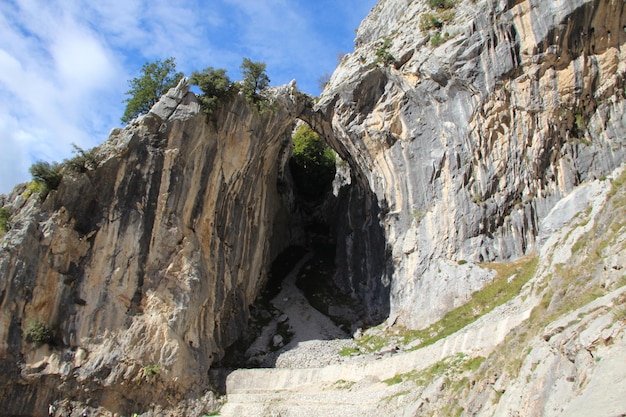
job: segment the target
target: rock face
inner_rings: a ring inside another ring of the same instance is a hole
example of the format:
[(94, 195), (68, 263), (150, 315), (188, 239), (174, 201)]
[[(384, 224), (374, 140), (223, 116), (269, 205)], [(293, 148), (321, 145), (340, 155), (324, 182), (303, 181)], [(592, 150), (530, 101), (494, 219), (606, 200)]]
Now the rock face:
[[(625, 66), (626, 16), (622, 0), (460, 0), (447, 9), (432, 8), (426, 0), (381, 0), (358, 30), (355, 52), (344, 57), (314, 109), (293, 84), (272, 90), (272, 110), (262, 113), (238, 96), (208, 117), (183, 82), (162, 98), (148, 114), (115, 131), (97, 151), (102, 160), (95, 170), (66, 177), (44, 202), (23, 197), (24, 186), (0, 201), (11, 212), (11, 229), (2, 239), (0, 255), (0, 414), (43, 415), (48, 403), (61, 398), (124, 414), (170, 409), (189, 416), (212, 413), (216, 404), (208, 389), (208, 369), (244, 331), (250, 306), (263, 289), (269, 264), (285, 247), (306, 241), (296, 210), (287, 167), (291, 130), (299, 117), (324, 136), (347, 164), (339, 168), (334, 200), (327, 207), (337, 239), (335, 284), (361, 306), (356, 314), (366, 325), (389, 318), (388, 323), (421, 329), (463, 303), (495, 276), (475, 263), (513, 259), (540, 249), (553, 232), (581, 211), (579, 206), (561, 200), (579, 184), (602, 178), (624, 161), (626, 150)], [(606, 332), (624, 348), (620, 324), (595, 323), (610, 313), (601, 309), (568, 335), (554, 337), (553, 344), (533, 343), (538, 349), (521, 375), (529, 375), (535, 362), (545, 364), (531, 393), (516, 375), (472, 387), (465, 408), (505, 414), (514, 410), (492, 401), (492, 385), (512, 383), (509, 395), (527, 401), (553, 373), (575, 372), (563, 358), (549, 356), (556, 342), (591, 347), (581, 339), (588, 328)], [(425, 396), (449, 405), (451, 399), (438, 395), (446, 381), (440, 380)], [(568, 359), (589, 361), (578, 349)], [(606, 354), (618, 362), (621, 350)]]
[[(449, 10), (431, 9), (426, 1), (388, 0), (379, 2), (358, 30), (356, 51), (343, 59), (323, 93), (313, 125), (326, 136), (360, 179), (377, 196), (381, 219), (392, 258), (391, 318), (412, 327), (423, 327), (441, 317), (445, 312), (463, 302), (490, 278), (466, 273), (456, 264), (510, 259), (535, 250), (539, 223), (554, 204), (577, 184), (605, 175), (625, 158), (626, 125), (624, 95), (626, 20), (623, 1), (459, 1)], [(429, 26), (426, 15), (439, 22)]]
[[(99, 151), (107, 158), (96, 171), (64, 178), (58, 190), (49, 196), (40, 210), (33, 195), (13, 219), (13, 226), (3, 243), (0, 265), (1, 276), (0, 355), (4, 367), (3, 398), (13, 398), (17, 403), (3, 402), (4, 410), (14, 414), (35, 413), (64, 391), (42, 390), (41, 385), (85, 388), (81, 395), (124, 412), (131, 403), (140, 412), (142, 405), (193, 396), (200, 398), (206, 386), (209, 366), (237, 338), (247, 322), (248, 308), (262, 288), (268, 262), (289, 243), (297, 243), (299, 236), (290, 236), (283, 210), (287, 210), (276, 186), (283, 154), (287, 152), (293, 121), (306, 103), (293, 84), (274, 91), (275, 111), (263, 115), (238, 96), (212, 119), (205, 117), (196, 98), (183, 83), (169, 93), (148, 113), (121, 130), (115, 130)], [(43, 323), (52, 333), (51, 350), (47, 344), (37, 349), (23, 339), (35, 323)]]

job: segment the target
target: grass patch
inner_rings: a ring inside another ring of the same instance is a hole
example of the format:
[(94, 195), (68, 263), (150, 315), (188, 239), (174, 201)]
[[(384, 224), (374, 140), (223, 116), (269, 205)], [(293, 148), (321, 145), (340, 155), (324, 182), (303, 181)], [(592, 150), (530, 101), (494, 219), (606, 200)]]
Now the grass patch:
[(343, 390), (347, 390), (351, 388), (355, 385), (355, 381), (342, 380), (344, 379), (336, 381), (333, 385), (333, 388)]
[(339, 352), (339, 355), (343, 357), (354, 356), (352, 355), (359, 354), (360, 352), (357, 348), (351, 347), (345, 346), (347, 347), (343, 347)]
[(474, 292), (469, 302), (446, 313), (442, 319), (425, 329), (417, 330), (398, 328), (384, 334), (366, 334), (361, 338), (356, 340), (359, 350), (366, 352), (374, 352), (392, 343), (407, 344), (421, 340), (411, 348), (412, 351), (429, 345), (456, 332), (491, 311), (496, 307), (508, 301), (518, 294), (525, 283), (533, 276), (538, 264), (538, 256), (531, 255), (514, 262), (481, 264), (481, 267), (496, 271), (496, 278), (480, 290)]
[(481, 357), (470, 358), (464, 354), (460, 353), (453, 356), (447, 357), (425, 369), (420, 371), (410, 371), (406, 373), (398, 374), (381, 382), (391, 386), (406, 382), (411, 382), (419, 386), (426, 386), (433, 382), (437, 377), (446, 376), (449, 380), (446, 385), (450, 386), (452, 381), (459, 381), (463, 380), (463, 375), (476, 369), (484, 362), (485, 358)]
[(160, 365), (158, 364), (151, 364), (143, 367), (143, 371), (145, 376), (147, 377), (151, 377), (159, 375), (161, 371)]
[(409, 390), (402, 390), (404, 391), (400, 391), (392, 395), (385, 397), (384, 400), (388, 405), (393, 399), (410, 394), (411, 394), (411, 391)]

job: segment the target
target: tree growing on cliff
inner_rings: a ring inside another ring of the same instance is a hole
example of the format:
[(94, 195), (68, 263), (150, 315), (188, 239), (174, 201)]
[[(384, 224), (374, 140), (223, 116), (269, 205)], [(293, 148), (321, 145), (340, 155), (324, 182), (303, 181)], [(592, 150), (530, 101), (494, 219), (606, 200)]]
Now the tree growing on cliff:
[(190, 84), (198, 86), (203, 93), (199, 98), (205, 113), (210, 114), (218, 107), (219, 103), (229, 99), (235, 91), (234, 85), (226, 74), (226, 70), (209, 67), (200, 72), (194, 71), (189, 80)]
[(263, 101), (264, 99), (260, 92), (270, 85), (270, 80), (266, 72), (266, 64), (261, 62), (254, 62), (248, 58), (244, 58), (240, 67), (243, 77), (241, 84), (241, 91), (243, 92), (244, 96), (248, 102), (257, 104)]
[(124, 124), (143, 113), (148, 112), (153, 105), (171, 88), (175, 87), (183, 76), (182, 72), (176, 72), (175, 58), (169, 58), (163, 61), (159, 60), (154, 62), (144, 64), (141, 70), (141, 76), (130, 80), (129, 81), (130, 90), (125, 93), (130, 97), (124, 100), (127, 105), (121, 120)]

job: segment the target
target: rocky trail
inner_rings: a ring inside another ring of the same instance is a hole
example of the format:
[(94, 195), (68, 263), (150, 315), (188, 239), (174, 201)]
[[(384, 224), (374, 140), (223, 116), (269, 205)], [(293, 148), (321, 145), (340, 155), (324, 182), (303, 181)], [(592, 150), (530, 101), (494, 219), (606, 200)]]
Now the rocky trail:
[[(311, 339), (317, 335), (327, 338), (332, 327), (327, 324), (325, 316), (308, 306), (299, 299), (297, 286), (291, 287), (286, 281), (283, 291), (274, 299), (287, 304), (281, 304), (295, 325), (296, 335), (290, 344), (296, 345), (288, 350), (281, 350), (274, 369), (240, 369), (231, 373), (226, 380), (227, 401), (220, 411), (220, 416), (309, 416), (313, 415), (336, 416), (352, 416), (375, 415), (389, 404), (389, 398), (399, 394), (400, 387), (387, 385), (384, 380), (409, 371), (422, 370), (450, 356), (461, 354), (469, 356), (486, 356), (516, 326), (528, 317), (532, 308), (532, 303), (521, 304), (519, 300), (502, 306), (469, 326), (451, 336), (423, 349), (397, 353), (392, 352), (345, 357), (338, 355), (342, 346), (354, 346), (354, 340), (335, 340)], [(290, 304), (285, 299), (290, 298), (298, 301)], [(306, 316), (297, 316), (298, 312), (305, 312)]]
[(349, 335), (341, 329), (328, 317), (312, 307), (302, 291), (296, 285), (298, 275), (305, 264), (313, 258), (314, 253), (307, 253), (297, 263), (282, 281), (281, 290), (270, 302), (279, 313), (265, 326), (258, 337), (247, 350), (245, 355), (249, 362), (257, 363), (261, 367), (291, 367), (295, 368), (324, 366), (337, 361), (337, 351), (345, 346), (354, 344)]
[[(333, 355), (341, 362), (322, 367), (271, 369), (242, 369), (232, 372), (226, 379), (227, 396), (226, 402), (220, 411), (219, 416), (265, 416), (298, 417), (317, 415), (329, 416), (418, 415), (421, 405), (437, 400), (446, 386), (446, 375), (441, 376), (428, 385), (409, 395), (406, 384), (388, 382), (399, 375), (420, 372), (450, 358), (486, 357), (499, 345), (512, 330), (529, 317), (538, 300), (516, 298), (456, 333), (432, 345), (418, 350), (382, 355), (367, 355), (350, 358), (341, 358), (336, 350)], [(602, 396), (602, 386), (594, 383), (581, 393), (580, 402), (585, 402), (587, 397), (600, 401), (608, 413), (622, 408), (621, 401), (612, 388), (609, 396)], [(603, 383), (613, 385), (626, 376), (626, 369), (617, 351), (603, 357), (604, 366), (611, 366), (611, 378)], [(574, 329), (573, 334), (581, 333), (592, 341), (609, 331), (603, 314), (599, 314), (599, 319), (591, 320), (582, 329)], [(574, 312), (570, 316), (590, 315), (626, 291), (623, 287)], [(299, 347), (289, 351), (293, 357), (306, 361), (303, 357), (311, 353)], [(550, 328), (563, 329), (563, 319), (574, 323), (569, 316), (556, 321)], [(615, 339), (615, 344), (626, 348), (626, 338), (620, 336)], [(543, 340), (538, 340), (534, 348), (541, 353)], [(409, 407), (401, 410), (396, 407), (401, 404), (407, 406), (407, 401), (414, 401)], [(420, 396), (420, 401), (407, 400), (413, 394)], [(618, 326), (611, 332), (617, 335), (621, 333)], [(571, 406), (567, 413), (554, 415), (572, 415)], [(534, 360), (548, 362), (548, 357)], [(410, 390), (418, 390), (415, 385), (410, 385)], [(555, 343), (564, 344), (555, 338)]]

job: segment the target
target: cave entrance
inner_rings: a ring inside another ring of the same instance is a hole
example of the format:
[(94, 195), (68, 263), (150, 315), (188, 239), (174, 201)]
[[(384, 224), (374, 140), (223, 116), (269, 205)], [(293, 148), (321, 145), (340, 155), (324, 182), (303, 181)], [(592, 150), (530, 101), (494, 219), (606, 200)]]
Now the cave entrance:
[(348, 163), (341, 160), (322, 138), (305, 123), (297, 125), (293, 135), (293, 152), (283, 171), (279, 189), (291, 218), (281, 223), (286, 230), (276, 230), (274, 236), (291, 236), (292, 240), (285, 250), (276, 256), (269, 270), (265, 286), (250, 309), (249, 326), (239, 341), (229, 349), (220, 365), (231, 367), (273, 367), (281, 354), (295, 347), (299, 342), (313, 340), (347, 339), (358, 329), (382, 323), (389, 315), (389, 291), (390, 263), (383, 229), (378, 219), (380, 211), (374, 194), (351, 176)]

